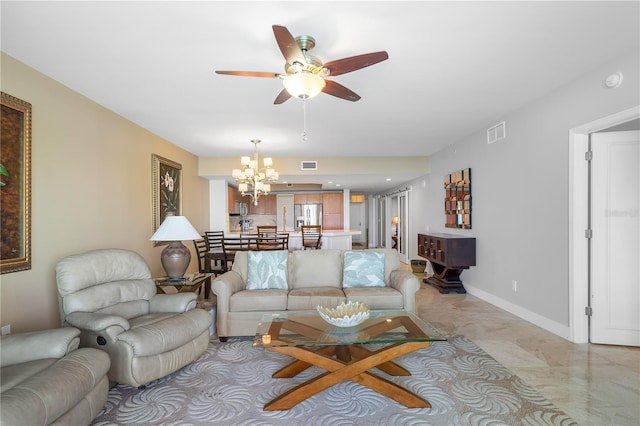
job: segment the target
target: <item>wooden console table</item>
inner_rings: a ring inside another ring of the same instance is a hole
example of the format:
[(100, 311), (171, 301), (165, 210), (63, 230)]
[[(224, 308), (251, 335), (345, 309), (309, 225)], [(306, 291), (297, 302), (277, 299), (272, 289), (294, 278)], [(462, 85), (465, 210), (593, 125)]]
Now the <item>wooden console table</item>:
[(432, 234), (418, 234), (418, 255), (425, 258), (431, 262), (434, 272), (434, 276), (423, 280), (424, 282), (432, 285), (438, 288), (441, 293), (448, 293), (452, 291), (459, 293), (466, 293), (460, 277), (463, 270), (476, 265), (476, 242), (475, 238), (461, 236), (450, 234), (443, 234), (436, 233)]

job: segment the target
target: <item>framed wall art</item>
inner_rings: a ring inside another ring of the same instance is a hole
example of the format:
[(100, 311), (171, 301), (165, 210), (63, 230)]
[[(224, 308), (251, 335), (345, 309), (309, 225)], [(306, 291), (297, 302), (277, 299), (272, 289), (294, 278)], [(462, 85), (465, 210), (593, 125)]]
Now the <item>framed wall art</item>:
[(156, 231), (168, 215), (180, 216), (182, 211), (182, 165), (152, 153), (152, 182), (153, 226), (152, 233)]
[(444, 177), (445, 201), (445, 215), (446, 221), (445, 226), (449, 228), (471, 229), (471, 168), (457, 171), (445, 176)]
[(24, 101), (2, 92), (1, 97), (0, 166), (0, 204), (2, 211), (0, 218), (0, 270), (1, 274), (31, 269), (31, 114), (32, 108), (30, 103)]

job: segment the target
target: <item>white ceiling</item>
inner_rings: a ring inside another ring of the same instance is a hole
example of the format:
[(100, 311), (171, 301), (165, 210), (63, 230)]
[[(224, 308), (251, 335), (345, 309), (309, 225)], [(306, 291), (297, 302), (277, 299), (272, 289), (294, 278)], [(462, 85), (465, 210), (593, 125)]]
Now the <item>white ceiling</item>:
[[(250, 153), (252, 138), (261, 138), (260, 152), (277, 157), (376, 156), (428, 156), (473, 133), (504, 120), (505, 115), (600, 66), (639, 47), (639, 1), (536, 2), (432, 1), (319, 2), (173, 1), (34, 2), (1, 1), (1, 45), (4, 52), (147, 129), (201, 157), (233, 157)], [(316, 46), (310, 53), (326, 61), (386, 49), (389, 60), (333, 79), (363, 97), (354, 103), (323, 94), (306, 102), (307, 141), (302, 141), (303, 102), (294, 98), (279, 106), (272, 103), (282, 88), (281, 80), (216, 75), (214, 69), (283, 72), (284, 60), (272, 34), (272, 24), (285, 25), (294, 36), (305, 34), (316, 38)], [(350, 184), (355, 188), (371, 186), (371, 176), (364, 182)]]

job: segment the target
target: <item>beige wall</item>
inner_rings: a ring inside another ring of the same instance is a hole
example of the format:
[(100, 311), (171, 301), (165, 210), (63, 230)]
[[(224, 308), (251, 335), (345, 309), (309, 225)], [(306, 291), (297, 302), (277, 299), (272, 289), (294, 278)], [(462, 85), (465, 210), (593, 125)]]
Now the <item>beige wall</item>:
[[(1, 90), (32, 104), (32, 270), (0, 275), (1, 325), (11, 324), (12, 333), (60, 327), (55, 279), (55, 265), (64, 256), (92, 249), (116, 247), (137, 251), (147, 260), (154, 276), (164, 275), (159, 260), (162, 247), (154, 247), (149, 238), (152, 233), (151, 155), (155, 153), (183, 165), (183, 212), (198, 231), (205, 232), (209, 222), (208, 181), (198, 176), (197, 157), (129, 121), (2, 53), (1, 74)], [(185, 242), (192, 251), (191, 273), (198, 270), (192, 243)]]

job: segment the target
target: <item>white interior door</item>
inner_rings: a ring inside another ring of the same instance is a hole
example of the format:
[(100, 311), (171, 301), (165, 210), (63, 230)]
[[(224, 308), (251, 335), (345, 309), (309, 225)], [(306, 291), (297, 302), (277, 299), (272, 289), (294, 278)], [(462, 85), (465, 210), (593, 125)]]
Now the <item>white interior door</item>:
[(398, 230), (398, 245), (400, 261), (409, 264), (408, 253), (408, 231), (409, 227), (408, 218), (408, 192), (404, 192), (399, 195), (398, 200), (399, 223)]
[(386, 242), (387, 236), (387, 225), (386, 227), (387, 215), (386, 211), (387, 209), (387, 197), (383, 197), (379, 199), (378, 210), (378, 234), (377, 238), (376, 247), (389, 247)]
[(360, 235), (353, 235), (352, 241), (362, 243), (366, 242), (366, 222), (365, 211), (366, 213), (365, 203), (350, 203), (350, 229), (354, 230), (358, 230), (362, 231)]
[(592, 312), (590, 324), (590, 342), (595, 343), (640, 346), (640, 191), (640, 131), (630, 132), (592, 133), (591, 148), (593, 155), (591, 166), (591, 226), (593, 234), (591, 241), (591, 289), (590, 293)]

